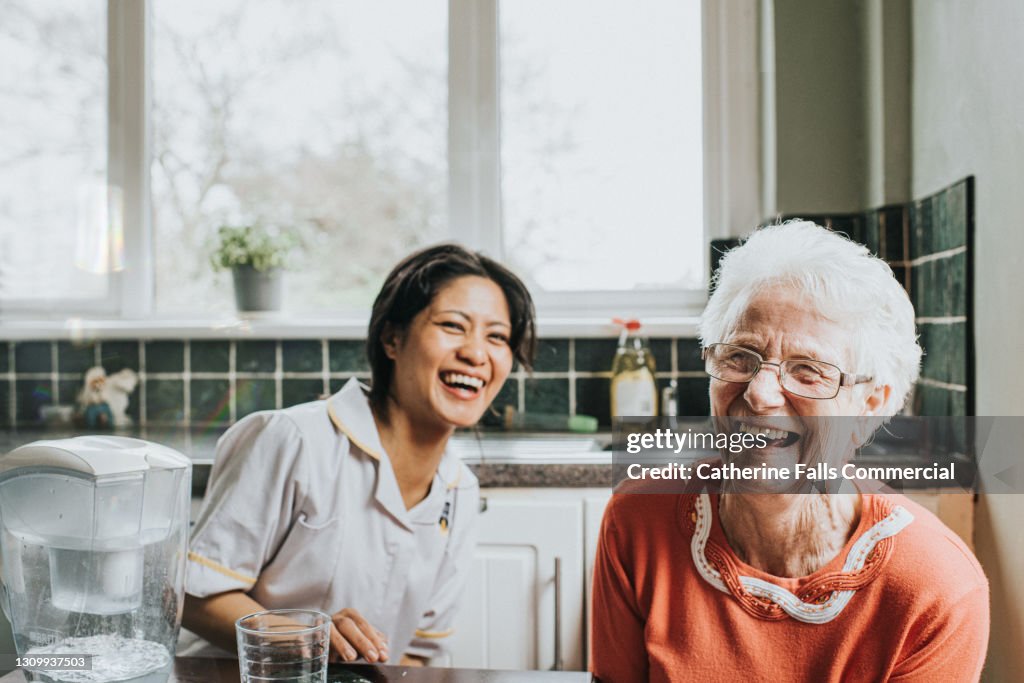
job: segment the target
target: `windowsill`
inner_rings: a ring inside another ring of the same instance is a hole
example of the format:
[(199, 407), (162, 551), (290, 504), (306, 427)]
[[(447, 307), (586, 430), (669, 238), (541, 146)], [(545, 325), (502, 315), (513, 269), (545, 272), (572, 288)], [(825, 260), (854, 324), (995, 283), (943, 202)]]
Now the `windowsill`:
[[(21, 319), (0, 319), (0, 339), (12, 340), (47, 339), (82, 341), (97, 339), (306, 339), (311, 338), (364, 339), (368, 322), (365, 318), (310, 318), (288, 317), (257, 319), (240, 319), (236, 317), (193, 319), (96, 319), (74, 318), (43, 320)], [(541, 338), (607, 338), (617, 336), (619, 328), (607, 317), (540, 317), (538, 321), (538, 333)], [(665, 317), (642, 318), (643, 332), (649, 337), (696, 337), (697, 318), (692, 316)]]

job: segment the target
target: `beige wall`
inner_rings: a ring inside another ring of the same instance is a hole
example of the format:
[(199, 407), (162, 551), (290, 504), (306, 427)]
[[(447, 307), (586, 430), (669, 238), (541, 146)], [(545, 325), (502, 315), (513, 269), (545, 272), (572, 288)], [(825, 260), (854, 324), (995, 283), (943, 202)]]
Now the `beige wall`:
[(767, 102), (774, 102), (766, 135), (774, 136), (765, 166), (772, 195), (764, 203), (782, 214), (853, 212), (911, 200), (910, 187), (910, 20), (911, 0), (775, 0), (771, 7), (773, 69), (761, 87), (774, 89)]
[[(984, 415), (1024, 415), (1024, 365), (1007, 372), (1002, 361), (1009, 355), (1024, 353), (1024, 307), (1019, 298), (1024, 289), (1024, 80), (1024, 3), (1019, 0), (915, 0), (913, 7), (912, 188), (914, 197), (929, 194), (969, 174), (976, 175), (975, 320), (977, 383), (977, 413)], [(1024, 670), (1024, 495), (982, 495), (976, 508), (975, 547), (992, 585), (992, 637), (984, 680), (997, 681), (1019, 680)]]
[(867, 134), (865, 65), (862, 3), (845, 0), (774, 0), (775, 105), (775, 154), (776, 210), (782, 214), (853, 212), (866, 208), (866, 185), (868, 154), (865, 142)]

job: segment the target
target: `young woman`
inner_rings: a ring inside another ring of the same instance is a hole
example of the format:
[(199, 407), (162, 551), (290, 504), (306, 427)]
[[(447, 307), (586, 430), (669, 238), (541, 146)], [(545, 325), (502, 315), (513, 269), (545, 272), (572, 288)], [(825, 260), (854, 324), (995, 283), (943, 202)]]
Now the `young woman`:
[[(315, 608), (332, 615), (331, 652), (347, 661), (422, 663), (437, 654), (450, 631), (456, 604), (471, 563), (479, 496), (477, 480), (464, 464), (446, 453), (446, 443), (456, 428), (473, 426), (495, 398), (516, 360), (530, 368), (535, 346), (534, 310), (530, 295), (519, 279), (497, 262), (454, 245), (441, 245), (411, 255), (392, 270), (374, 304), (366, 343), (373, 381), (368, 391), (354, 378), (327, 400), (249, 415), (221, 437), (204, 504), (195, 527), (188, 556), (184, 626), (215, 645), (234, 652), (234, 620), (249, 613), (269, 608)], [(184, 631), (179, 654), (196, 654), (207, 645)]]

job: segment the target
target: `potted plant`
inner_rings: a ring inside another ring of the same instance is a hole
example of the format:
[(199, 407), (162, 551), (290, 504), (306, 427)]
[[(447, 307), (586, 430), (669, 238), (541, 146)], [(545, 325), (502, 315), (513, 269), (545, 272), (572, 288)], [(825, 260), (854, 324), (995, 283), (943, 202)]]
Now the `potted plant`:
[(215, 269), (220, 270), (231, 269), (233, 278), (236, 306), (240, 313), (262, 313), (279, 311), (282, 307), (283, 291), (283, 271), (286, 267), (288, 255), (294, 245), (293, 239), (289, 235), (272, 233), (262, 226), (247, 225), (243, 226), (221, 226), (218, 230), (218, 243), (211, 260)]

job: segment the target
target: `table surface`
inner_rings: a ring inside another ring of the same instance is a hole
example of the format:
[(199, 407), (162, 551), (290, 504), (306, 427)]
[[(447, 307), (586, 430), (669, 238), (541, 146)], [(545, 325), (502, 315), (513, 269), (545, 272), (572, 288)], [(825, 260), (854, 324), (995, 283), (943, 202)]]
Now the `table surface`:
[[(362, 664), (330, 664), (327, 683), (386, 683), (396, 681), (404, 683), (513, 683), (521, 681), (535, 681), (551, 683), (590, 683), (590, 673), (582, 672), (512, 671), (390, 666)], [(178, 657), (175, 661), (174, 674), (168, 679), (168, 683), (239, 683), (238, 662), (232, 659), (190, 658)], [(26, 683), (27, 679), (21, 670), (0, 677), (0, 683)]]

